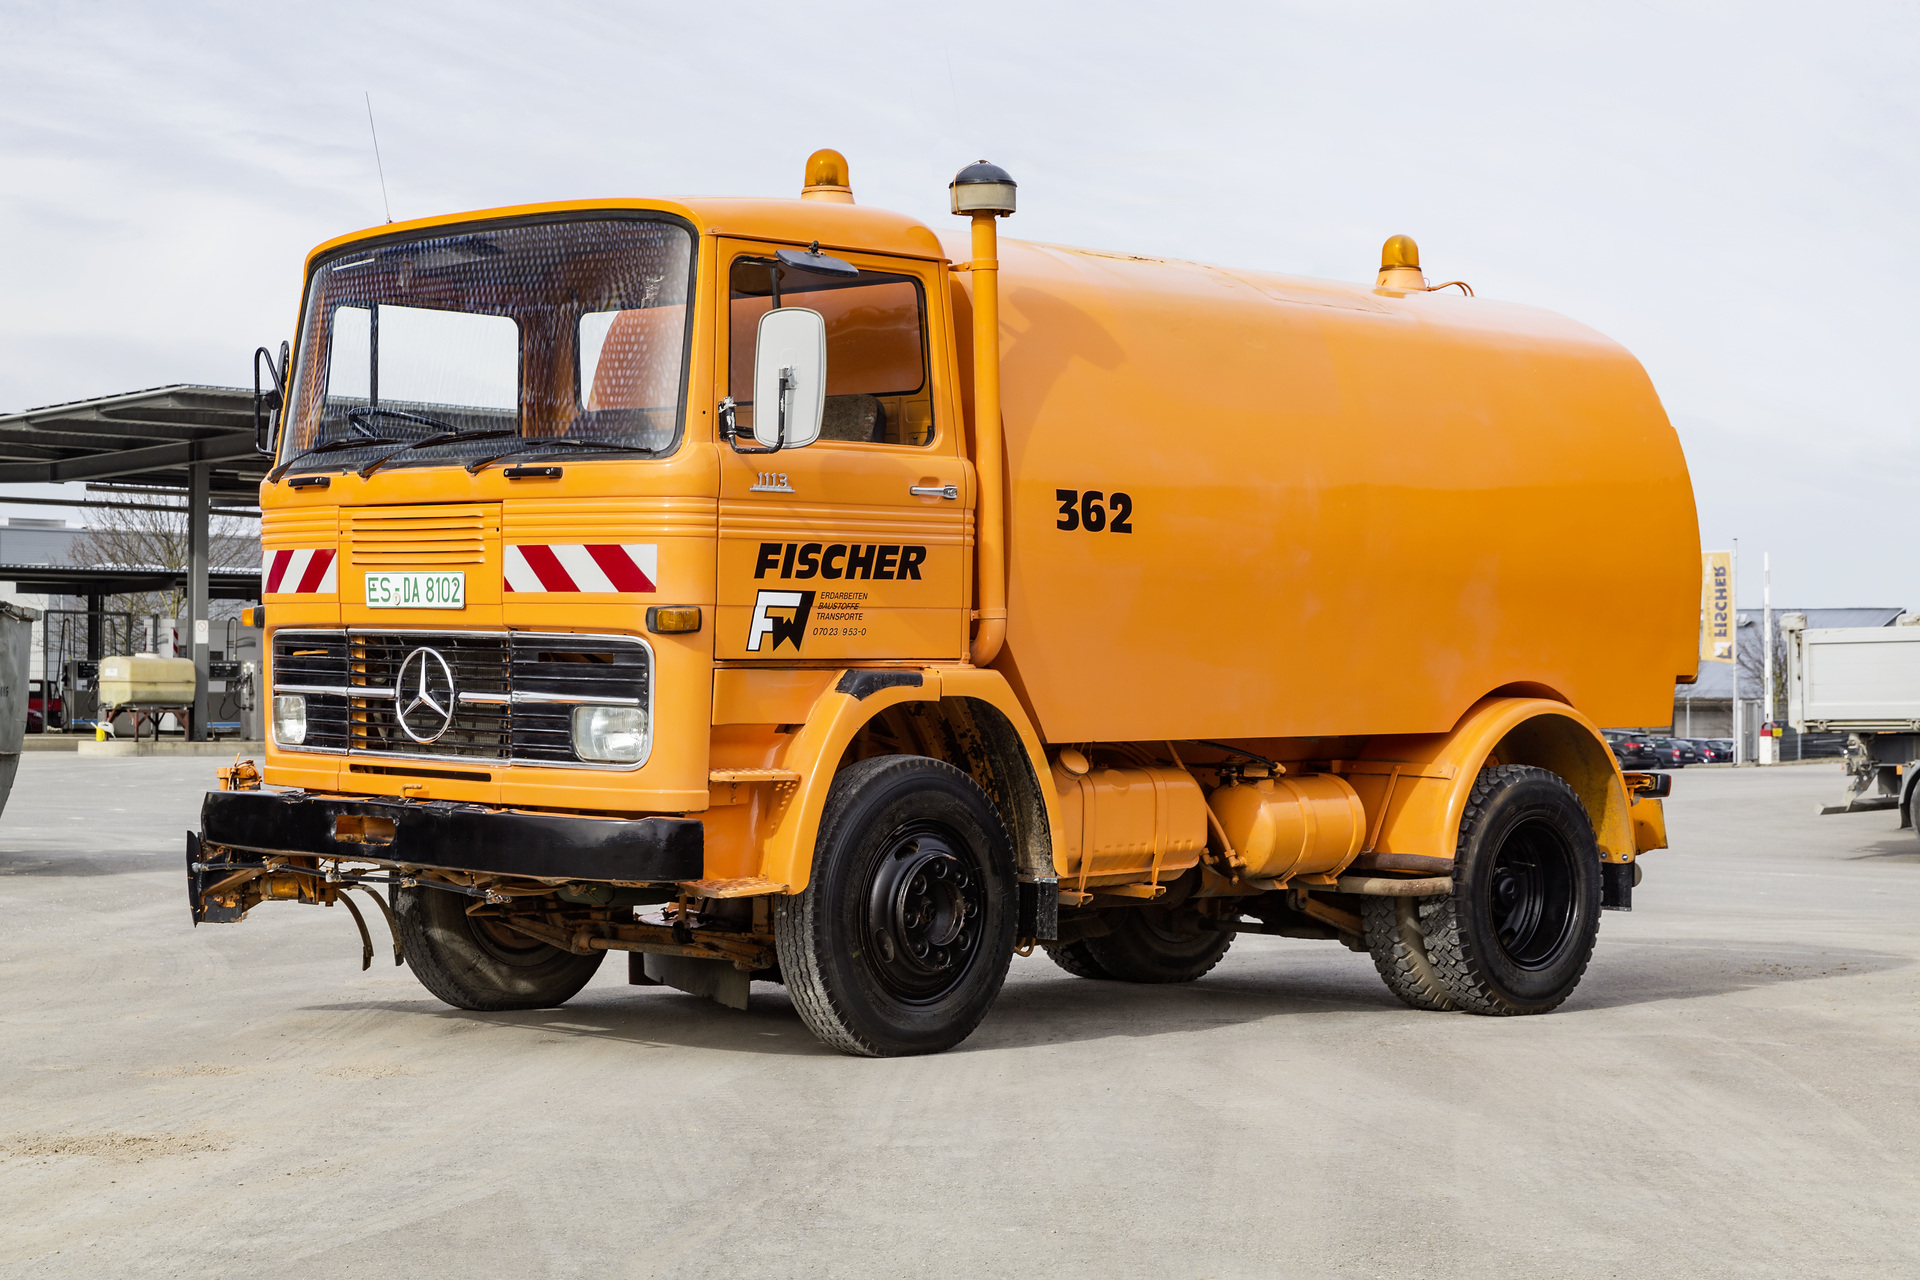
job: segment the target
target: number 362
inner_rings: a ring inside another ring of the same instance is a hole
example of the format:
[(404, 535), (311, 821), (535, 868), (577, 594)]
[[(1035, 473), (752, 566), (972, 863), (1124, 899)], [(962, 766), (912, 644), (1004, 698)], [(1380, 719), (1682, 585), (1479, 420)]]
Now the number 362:
[[(1091, 532), (1131, 533), (1132, 498), (1124, 492), (1078, 491), (1069, 489), (1057, 489), (1055, 496), (1060, 505), (1056, 528), (1065, 531), (1081, 529)], [(1103, 498), (1111, 507), (1103, 506)]]

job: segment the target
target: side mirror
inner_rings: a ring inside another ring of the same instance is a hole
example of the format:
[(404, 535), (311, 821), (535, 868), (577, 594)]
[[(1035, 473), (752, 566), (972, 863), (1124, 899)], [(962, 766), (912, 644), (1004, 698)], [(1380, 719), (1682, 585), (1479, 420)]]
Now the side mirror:
[(758, 327), (755, 362), (753, 431), (757, 443), (769, 450), (804, 447), (818, 439), (822, 424), (826, 370), (825, 324), (820, 313), (806, 308), (788, 307), (771, 310), (761, 317)]
[[(285, 386), (290, 350), (289, 343), (282, 341), (277, 365), (271, 352), (265, 347), (257, 348), (254, 354), (254, 400), (253, 411), (256, 452), (269, 457), (276, 452), (279, 414), (285, 400)], [(264, 358), (272, 389), (264, 388), (261, 379), (261, 363)]]

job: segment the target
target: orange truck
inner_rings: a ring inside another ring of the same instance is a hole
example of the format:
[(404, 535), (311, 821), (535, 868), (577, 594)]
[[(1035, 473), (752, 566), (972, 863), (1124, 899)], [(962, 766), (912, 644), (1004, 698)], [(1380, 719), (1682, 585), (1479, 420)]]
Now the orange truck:
[[(1017, 952), (1040, 947), (1073, 976), (1131, 982), (1193, 981), (1243, 932), (1330, 940), (1370, 954), (1390, 990), (1417, 1009), (1541, 1013), (1566, 1000), (1590, 961), (1602, 907), (1628, 908), (1642, 852), (1664, 846), (1663, 776), (1620, 773), (1597, 726), (1661, 722), (1696, 661), (1698, 540), (1682, 450), (1645, 372), (1625, 350), (1570, 320), (1426, 282), (1413, 241), (1394, 236), (1372, 284), (1348, 284), (998, 239), (1017, 184), (985, 161), (960, 170), (949, 191), (970, 239), (855, 202), (842, 156), (811, 156), (800, 199), (606, 199), (525, 206), (379, 226), (325, 243), (309, 255), (296, 341), (257, 356), (260, 447), (277, 460), (261, 488), (271, 727), (263, 766), (226, 769), (187, 845), (194, 920), (235, 922), (263, 900), (348, 906), (374, 954), (356, 892), (387, 919), (395, 951), (436, 997), (473, 1011), (555, 1006), (576, 994), (611, 950), (628, 952), (629, 976), (744, 1007), (751, 981), (783, 983), (802, 1020), (829, 1046), (873, 1057), (945, 1050), (979, 1025)], [(1610, 533), (1622, 509), (1637, 513), (1631, 553)]]

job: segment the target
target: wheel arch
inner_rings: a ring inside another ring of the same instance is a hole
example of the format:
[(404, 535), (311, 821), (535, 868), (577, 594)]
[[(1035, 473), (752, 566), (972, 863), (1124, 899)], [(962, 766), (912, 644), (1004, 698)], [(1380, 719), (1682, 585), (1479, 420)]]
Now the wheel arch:
[(913, 752), (951, 763), (978, 783), (1000, 813), (1012, 839), (1020, 876), (1050, 880), (1055, 875), (1051, 833), (1058, 824), (1057, 799), (1040, 781), (1050, 776), (1043, 746), (1007, 682), (995, 670), (929, 669), (912, 673), (918, 681), (871, 688), (842, 677), (820, 696), (783, 758), (782, 766), (801, 775), (791, 799), (778, 813), (764, 840), (760, 874), (796, 894), (809, 884), (820, 819), (835, 776), (844, 767), (862, 758), (863, 736), (882, 728), (910, 742)]
[[(1392, 736), (1373, 739), (1362, 756), (1371, 772), (1364, 779), (1373, 786), (1362, 794), (1369, 807), (1385, 806), (1375, 846), (1378, 851), (1451, 858), (1475, 778), (1488, 763), (1532, 765), (1556, 773), (1571, 786), (1588, 811), (1604, 861), (1632, 861), (1635, 847), (1627, 793), (1617, 765), (1599, 729), (1571, 705), (1554, 699), (1494, 695), (1480, 700), (1446, 734)], [(1404, 781), (1388, 780), (1395, 764), (1401, 766)]]
[(1912, 809), (1916, 788), (1920, 788), (1920, 761), (1909, 761), (1902, 772), (1898, 811), (1900, 828), (1904, 829), (1916, 826)]

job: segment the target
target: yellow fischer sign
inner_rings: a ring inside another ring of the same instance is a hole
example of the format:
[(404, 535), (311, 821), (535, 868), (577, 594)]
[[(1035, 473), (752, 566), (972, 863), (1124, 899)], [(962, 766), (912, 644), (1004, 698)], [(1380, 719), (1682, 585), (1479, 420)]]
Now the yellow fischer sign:
[(1734, 604), (1732, 596), (1732, 556), (1729, 551), (1703, 552), (1702, 620), (1700, 658), (1704, 661), (1730, 662), (1734, 660)]

